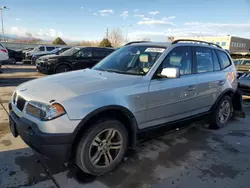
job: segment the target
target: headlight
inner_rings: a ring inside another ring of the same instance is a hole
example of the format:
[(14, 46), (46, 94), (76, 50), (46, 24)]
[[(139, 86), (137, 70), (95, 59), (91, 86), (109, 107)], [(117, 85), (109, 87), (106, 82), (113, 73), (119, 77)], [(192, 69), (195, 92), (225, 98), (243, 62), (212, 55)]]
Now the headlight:
[(50, 105), (38, 102), (32, 101), (30, 101), (27, 106), (26, 109), (26, 113), (27, 113), (42, 120), (42, 121), (46, 121), (49, 120), (54, 119), (65, 114), (66, 114), (66, 112), (63, 107), (63, 106), (57, 103), (52, 104)]
[(57, 59), (48, 59), (48, 63), (53, 63), (57, 61)]

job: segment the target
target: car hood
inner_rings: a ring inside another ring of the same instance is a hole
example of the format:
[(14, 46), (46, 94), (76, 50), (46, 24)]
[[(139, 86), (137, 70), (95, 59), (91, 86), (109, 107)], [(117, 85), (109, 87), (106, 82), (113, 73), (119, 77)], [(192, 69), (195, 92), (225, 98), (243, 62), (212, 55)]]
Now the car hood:
[(103, 90), (108, 90), (116, 88), (123, 87), (134, 84), (141, 79), (141, 76), (128, 75), (115, 73), (106, 72), (89, 69), (83, 69), (85, 70), (74, 71), (70, 71), (72, 72), (58, 74), (38, 79), (33, 80), (25, 83), (19, 86), (16, 91), (23, 97), (28, 100), (42, 101), (43, 102), (49, 103), (49, 101), (54, 100), (59, 102), (73, 97)]
[(39, 58), (40, 59), (42, 60), (51, 58), (55, 59), (53, 58), (57, 58), (58, 55), (54, 54), (48, 54), (50, 55), (46, 55)]

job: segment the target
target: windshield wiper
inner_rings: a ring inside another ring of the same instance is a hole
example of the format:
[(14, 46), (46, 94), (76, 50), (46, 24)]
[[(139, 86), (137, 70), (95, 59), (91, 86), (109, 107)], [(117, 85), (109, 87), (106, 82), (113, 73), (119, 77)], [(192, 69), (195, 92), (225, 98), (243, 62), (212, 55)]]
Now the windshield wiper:
[(130, 75), (134, 75), (141, 76), (141, 74), (139, 74), (128, 72), (121, 71), (114, 69), (96, 69), (98, 70), (108, 72), (117, 73)]

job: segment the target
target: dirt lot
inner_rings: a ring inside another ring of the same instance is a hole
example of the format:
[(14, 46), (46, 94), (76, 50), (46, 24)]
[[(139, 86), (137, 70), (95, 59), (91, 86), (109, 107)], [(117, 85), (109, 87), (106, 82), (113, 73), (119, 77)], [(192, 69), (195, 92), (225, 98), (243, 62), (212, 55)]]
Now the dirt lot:
[(178, 129), (169, 134), (161, 135), (155, 138), (141, 141), (134, 152), (129, 152), (123, 163), (114, 172), (98, 178), (81, 173), (78, 169), (72, 167), (68, 168), (53, 161), (45, 159), (32, 151), (20, 138), (14, 139), (10, 133), (8, 125), (7, 105), (11, 95), (16, 86), (23, 82), (40, 77), (45, 76), (36, 72), (33, 66), (24, 65), (8, 66), (3, 66), (4, 73), (0, 75), (0, 101), (1, 99), (0, 111), (0, 187), (33, 187), (37, 188), (48, 187), (68, 187), (72, 188), (77, 187), (101, 188), (114, 187), (126, 188), (130, 187), (134, 188), (138, 187), (145, 188), (149, 187), (160, 188), (170, 187), (197, 188), (225, 187), (238, 188), (250, 188), (250, 117), (250, 104), (247, 98), (244, 102), (247, 118), (243, 119), (233, 119), (228, 126), (217, 131), (206, 129), (202, 123), (195, 123), (183, 129)]

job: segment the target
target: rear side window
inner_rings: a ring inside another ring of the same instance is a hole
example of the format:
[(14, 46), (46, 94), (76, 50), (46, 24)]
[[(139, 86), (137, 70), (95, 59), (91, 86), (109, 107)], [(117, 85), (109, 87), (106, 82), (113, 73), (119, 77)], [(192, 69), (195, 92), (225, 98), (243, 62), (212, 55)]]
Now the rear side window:
[(214, 70), (214, 66), (213, 61), (212, 51), (208, 48), (200, 47), (196, 47), (195, 50), (195, 55), (197, 67), (197, 71), (198, 73), (211, 72)]
[(222, 70), (223, 69), (227, 67), (230, 66), (231, 63), (229, 58), (225, 52), (217, 50), (218, 56), (222, 66)]
[(51, 51), (55, 49), (55, 47), (46, 47), (47, 51)]

